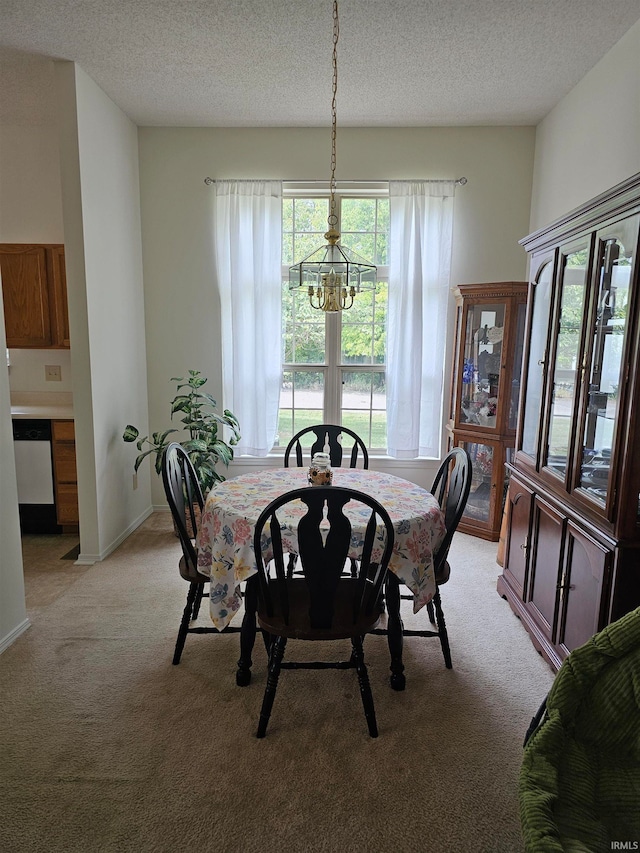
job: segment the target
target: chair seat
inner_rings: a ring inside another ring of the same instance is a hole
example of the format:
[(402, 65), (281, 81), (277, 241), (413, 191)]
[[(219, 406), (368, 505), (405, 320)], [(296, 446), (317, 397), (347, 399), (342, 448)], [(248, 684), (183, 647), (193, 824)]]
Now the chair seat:
[(445, 584), (449, 579), (451, 571), (451, 567), (447, 560), (443, 562), (435, 571), (435, 579), (438, 586)]
[(295, 577), (287, 580), (289, 603), (289, 619), (286, 625), (280, 606), (281, 597), (276, 594), (276, 581), (270, 581), (269, 585), (273, 590), (272, 598), (274, 602), (273, 615), (267, 614), (261, 602), (258, 608), (258, 623), (261, 629), (268, 633), (292, 639), (311, 640), (330, 640), (360, 637), (377, 626), (381, 613), (381, 606), (377, 604), (371, 614), (361, 613), (355, 623), (353, 615), (353, 603), (356, 592), (356, 579), (341, 579), (334, 602), (333, 624), (328, 628), (311, 628), (309, 613), (310, 601), (306, 579)]
[(184, 556), (182, 556), (179, 561), (179, 570), (181, 577), (191, 583), (206, 583), (210, 581), (209, 577), (198, 572), (191, 564), (186, 561)]

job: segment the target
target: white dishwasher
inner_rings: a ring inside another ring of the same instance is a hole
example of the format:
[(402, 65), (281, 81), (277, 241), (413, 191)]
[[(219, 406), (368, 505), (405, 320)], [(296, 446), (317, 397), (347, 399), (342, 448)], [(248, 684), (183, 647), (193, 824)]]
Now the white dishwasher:
[(12, 419), (18, 498), (21, 527), (22, 533), (59, 533), (55, 504), (51, 434), (51, 424), (50, 420)]

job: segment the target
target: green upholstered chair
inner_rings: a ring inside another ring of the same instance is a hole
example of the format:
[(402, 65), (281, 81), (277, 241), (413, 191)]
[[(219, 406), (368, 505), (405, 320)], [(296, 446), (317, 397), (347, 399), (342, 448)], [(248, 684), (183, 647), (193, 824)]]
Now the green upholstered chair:
[(527, 853), (553, 853), (560, 851), (592, 853), (613, 849), (638, 849), (640, 845), (640, 612), (638, 608), (611, 624), (569, 655), (558, 672), (541, 715), (525, 743), (519, 786), (521, 824)]

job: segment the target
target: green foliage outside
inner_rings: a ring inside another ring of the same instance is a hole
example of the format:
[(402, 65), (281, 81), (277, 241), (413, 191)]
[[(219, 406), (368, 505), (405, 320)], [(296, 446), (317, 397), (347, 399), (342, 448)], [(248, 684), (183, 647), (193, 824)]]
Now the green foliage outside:
[[(371, 427), (371, 435), (369, 441), (370, 419), (370, 413), (365, 411), (361, 412), (350, 411), (344, 414), (343, 425), (355, 431), (363, 440), (369, 448), (385, 448), (387, 443), (386, 434), (386, 412), (376, 411), (372, 412)], [(291, 410), (281, 409), (279, 413), (279, 425), (276, 446), (285, 447), (294, 434), (307, 427), (323, 422), (323, 412), (316, 409), (296, 409), (293, 421)]]

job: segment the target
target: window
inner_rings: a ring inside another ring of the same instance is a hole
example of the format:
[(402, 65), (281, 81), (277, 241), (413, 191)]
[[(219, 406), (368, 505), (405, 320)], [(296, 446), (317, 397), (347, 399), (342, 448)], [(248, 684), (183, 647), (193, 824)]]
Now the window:
[(341, 243), (377, 265), (378, 284), (375, 291), (358, 294), (352, 308), (342, 312), (327, 314), (311, 307), (306, 294), (288, 290), (288, 268), (324, 243), (329, 207), (329, 189), (311, 191), (285, 184), (283, 196), (283, 256), (282, 265), (283, 293), (283, 378), (279, 406), (277, 446), (284, 447), (298, 430), (318, 422), (341, 424), (357, 432), (371, 451), (385, 452), (387, 443), (386, 390), (385, 363), (388, 267), (389, 203), (387, 184), (363, 187), (339, 188), (335, 196)]

